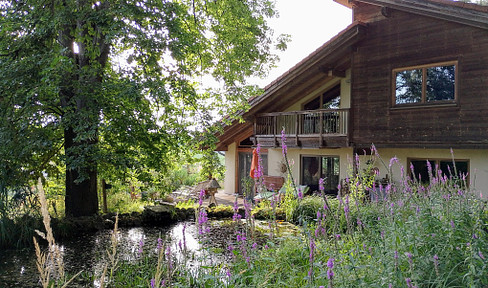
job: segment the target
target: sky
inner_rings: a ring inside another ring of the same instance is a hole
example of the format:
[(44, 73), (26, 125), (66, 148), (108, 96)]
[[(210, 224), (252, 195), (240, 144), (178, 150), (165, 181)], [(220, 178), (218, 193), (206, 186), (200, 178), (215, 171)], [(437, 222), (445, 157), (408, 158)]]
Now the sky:
[(277, 67), (272, 69), (266, 79), (253, 79), (251, 82), (258, 85), (263, 88), (298, 63), (303, 59), (352, 23), (352, 11), (349, 9), (331, 0), (276, 0), (276, 8), (279, 14), (279, 18), (274, 18), (269, 20), (269, 24), (274, 31), (275, 36), (282, 34), (287, 34), (291, 35), (291, 40), (286, 51), (276, 51), (280, 59)]

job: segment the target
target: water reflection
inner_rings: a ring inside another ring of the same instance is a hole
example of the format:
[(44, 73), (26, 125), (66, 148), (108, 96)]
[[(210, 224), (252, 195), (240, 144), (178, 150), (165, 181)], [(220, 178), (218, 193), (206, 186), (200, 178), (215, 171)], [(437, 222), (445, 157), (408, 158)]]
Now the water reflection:
[[(120, 258), (130, 262), (138, 258), (139, 246), (142, 238), (144, 245), (144, 254), (157, 255), (157, 248), (158, 238), (163, 239), (166, 246), (171, 244), (171, 250), (175, 252), (177, 257), (181, 258), (181, 250), (185, 248), (188, 253), (195, 255), (199, 254), (200, 245), (197, 238), (197, 230), (193, 222), (182, 222), (166, 227), (147, 227), (119, 228), (117, 252)], [(59, 242), (63, 257), (66, 273), (73, 275), (81, 271), (99, 277), (107, 260), (107, 250), (111, 244), (112, 230), (106, 230), (91, 234), (87, 234), (74, 239)], [(0, 251), (0, 287), (41, 287), (38, 278), (35, 253), (34, 249), (17, 249), (13, 250)], [(97, 287), (97, 283), (82, 283), (79, 280), (69, 287)]]

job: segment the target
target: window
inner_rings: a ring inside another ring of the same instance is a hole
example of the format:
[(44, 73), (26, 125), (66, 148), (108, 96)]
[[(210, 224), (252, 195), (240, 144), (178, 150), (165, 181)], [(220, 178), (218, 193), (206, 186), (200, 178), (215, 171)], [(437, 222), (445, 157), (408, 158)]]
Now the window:
[(410, 159), (409, 161), (411, 166), (410, 173), (411, 177), (416, 179), (422, 183), (429, 183), (430, 179), (429, 174), (429, 168), (433, 176), (438, 175), (434, 172), (440, 170), (442, 176), (446, 176), (449, 178), (461, 178), (468, 175), (469, 169), (469, 160), (462, 160), (442, 159), (433, 160), (429, 159)]
[(304, 105), (304, 110), (308, 110), (329, 109), (339, 109), (340, 107), (340, 84), (338, 84), (333, 87), (321, 95), (315, 98)]
[(324, 184), (324, 189), (327, 194), (337, 194), (337, 189), (339, 182), (339, 168), (340, 166), (339, 157), (335, 156), (302, 156), (301, 184), (309, 186), (310, 191), (319, 191), (319, 179), (321, 178), (325, 179)]
[(411, 68), (394, 69), (395, 87), (395, 105), (414, 104), (436, 104), (446, 102), (453, 102), (456, 98), (456, 63), (445, 63), (428, 65)]

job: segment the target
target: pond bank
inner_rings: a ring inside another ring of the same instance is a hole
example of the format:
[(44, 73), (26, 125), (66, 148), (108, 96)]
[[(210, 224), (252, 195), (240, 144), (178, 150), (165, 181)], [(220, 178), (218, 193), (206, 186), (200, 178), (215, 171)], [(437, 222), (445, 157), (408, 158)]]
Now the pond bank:
[[(118, 215), (118, 223), (119, 227), (139, 227), (143, 226), (160, 227), (165, 227), (183, 221), (195, 221), (195, 208), (177, 208), (174, 203), (163, 202), (156, 205), (148, 206), (141, 212), (124, 213)], [(108, 229), (113, 229), (116, 217), (116, 213), (108, 213), (106, 214), (73, 218), (51, 218), (51, 225), (55, 238), (59, 240), (74, 238), (87, 233), (91, 233)], [(15, 222), (9, 223), (11, 229), (23, 231), (23, 242), (7, 243), (0, 245), (1, 248), (17, 248), (31, 245), (32, 237), (36, 235), (34, 230), (44, 231), (45, 229), (42, 223), (42, 219), (26, 215)], [(232, 206), (220, 205), (212, 207), (204, 207), (207, 211), (208, 217), (212, 219), (227, 219), (233, 217), (234, 211)], [(271, 211), (261, 210), (255, 214), (255, 219), (269, 219), (269, 215)], [(245, 212), (243, 207), (239, 207), (238, 213), (244, 218)], [(276, 220), (284, 220), (284, 215), (277, 215)]]

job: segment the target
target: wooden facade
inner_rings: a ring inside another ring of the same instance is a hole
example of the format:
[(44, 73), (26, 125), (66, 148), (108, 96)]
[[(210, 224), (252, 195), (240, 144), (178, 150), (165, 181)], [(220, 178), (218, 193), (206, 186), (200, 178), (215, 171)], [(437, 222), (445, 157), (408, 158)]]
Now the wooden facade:
[[(355, 146), (366, 147), (374, 143), (378, 147), (435, 148), (488, 148), (488, 52), (488, 30), (450, 21), (428, 17), (391, 9), (384, 15), (379, 16), (370, 5), (355, 7), (355, 16), (364, 17), (366, 13), (375, 15), (375, 21), (368, 23), (368, 36), (358, 45), (353, 57), (352, 69), (351, 114), (352, 130), (351, 139)], [(408, 106), (394, 105), (394, 84), (395, 78), (392, 72), (396, 68), (438, 63), (454, 60), (457, 64), (456, 83), (457, 96), (453, 103), (445, 104), (421, 104)], [(360, 10), (364, 6), (365, 14)]]
[[(279, 147), (282, 127), (286, 126), (289, 147), (314, 148), (332, 148), (349, 147), (362, 149), (374, 143), (377, 147), (394, 148), (445, 148), (484, 149), (488, 147), (488, 7), (445, 0), (429, 0), (417, 2), (413, 0), (334, 0), (353, 9), (354, 23), (265, 88), (265, 93), (250, 100), (251, 109), (242, 115), (247, 122), (229, 126), (220, 137), (219, 149), (224, 150), (227, 145), (245, 137), (252, 137), (255, 144), (259, 143), (264, 147)], [(395, 71), (433, 65), (437, 63), (449, 63), (455, 66), (455, 97), (449, 101), (400, 105), (395, 104)], [(350, 71), (350, 109), (340, 110), (340, 121), (336, 121), (337, 130), (325, 129), (334, 121), (333, 117), (326, 121), (316, 117), (325, 117), (330, 111), (289, 111), (290, 107), (329, 81), (345, 78), (345, 70)], [(313, 123), (318, 128), (312, 132), (305, 129), (307, 124)]]

